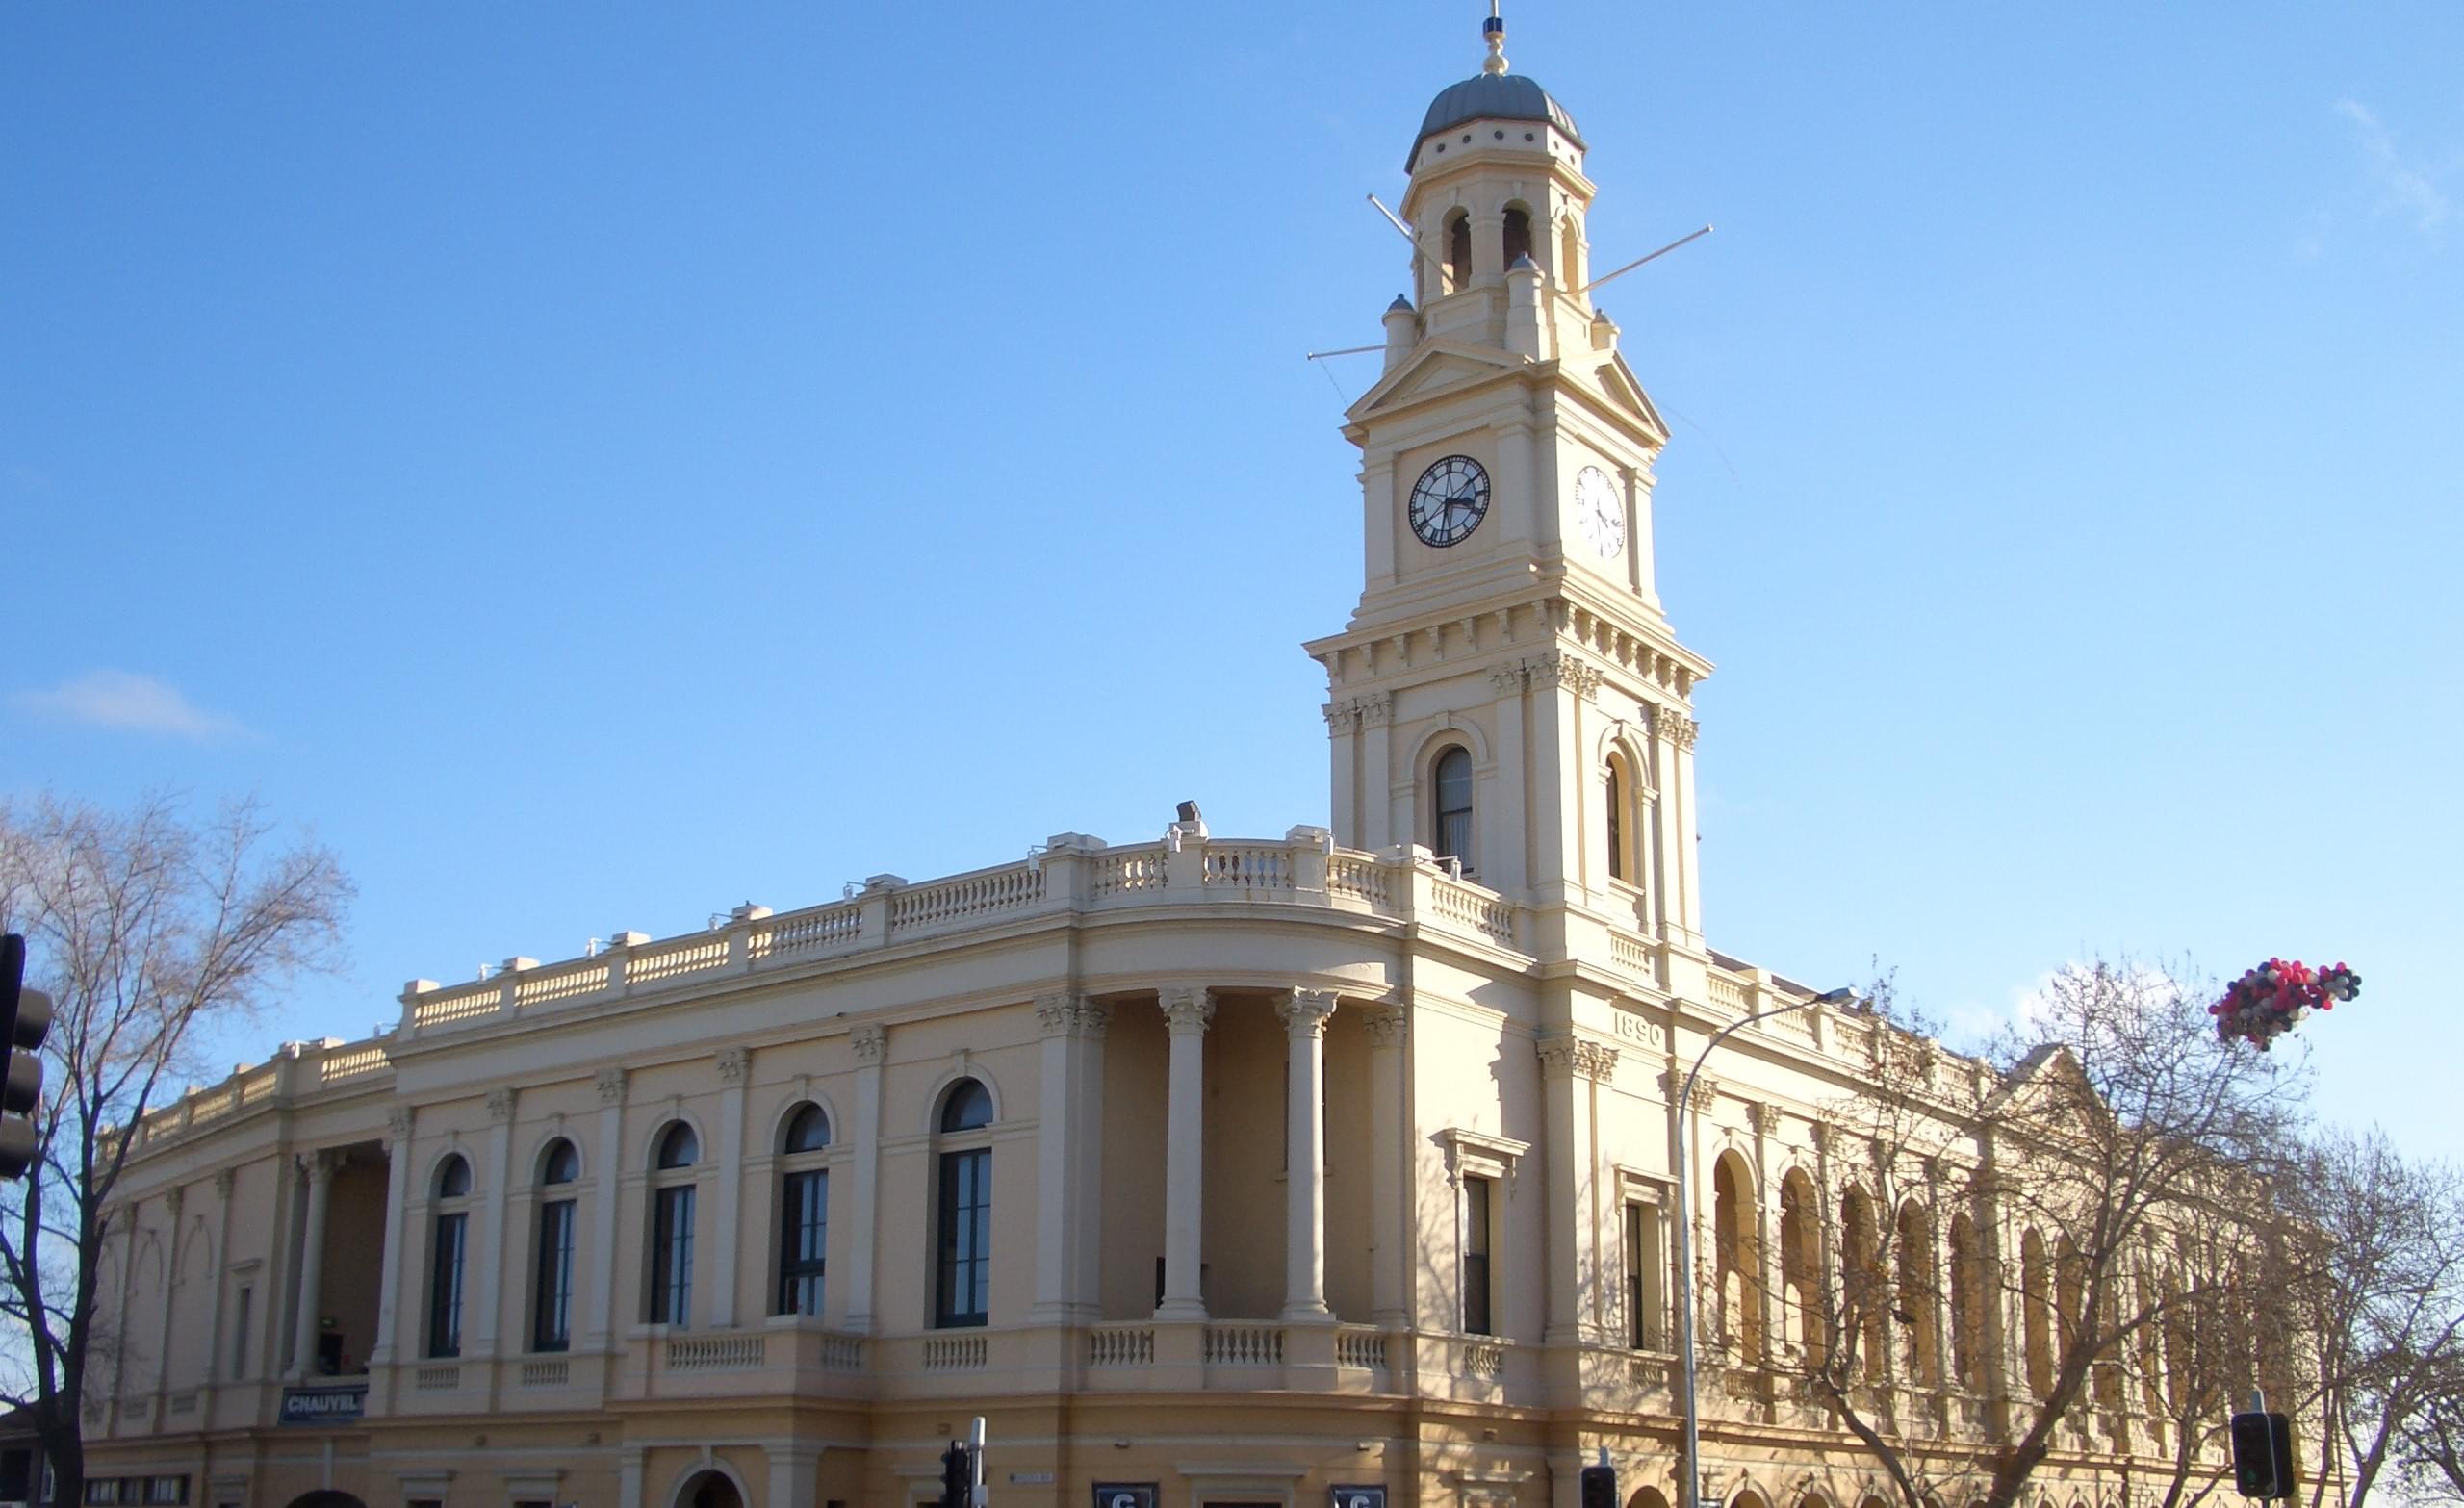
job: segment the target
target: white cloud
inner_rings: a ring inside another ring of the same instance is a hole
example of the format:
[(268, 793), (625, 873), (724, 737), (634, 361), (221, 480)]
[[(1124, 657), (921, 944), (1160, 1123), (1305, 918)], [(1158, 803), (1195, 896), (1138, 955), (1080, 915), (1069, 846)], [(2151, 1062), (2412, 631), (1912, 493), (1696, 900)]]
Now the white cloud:
[(2454, 214), (2454, 202), (2439, 180), (2447, 171), (2405, 156), (2400, 149), (2395, 136), (2367, 106), (2350, 99), (2339, 100), (2336, 110), (2353, 124), (2371, 179), (2380, 192), (2378, 212), (2403, 215), (2425, 233), (2434, 232)]
[(168, 735), (201, 742), (244, 734), (247, 730), (234, 716), (195, 706), (175, 687), (159, 677), (115, 670), (98, 670), (47, 690), (20, 693), (11, 699), (19, 706), (38, 714), (107, 729)]

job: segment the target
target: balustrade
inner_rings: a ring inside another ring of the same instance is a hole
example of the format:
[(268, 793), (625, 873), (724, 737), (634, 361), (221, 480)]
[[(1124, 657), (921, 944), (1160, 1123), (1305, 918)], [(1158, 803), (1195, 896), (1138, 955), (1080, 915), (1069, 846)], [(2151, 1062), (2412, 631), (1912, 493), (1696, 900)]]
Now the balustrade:
[(929, 1371), (971, 1370), (984, 1368), (988, 1363), (988, 1340), (983, 1333), (965, 1335), (928, 1337), (922, 1346), (922, 1367)]
[(1283, 1359), (1283, 1330), (1272, 1325), (1211, 1323), (1205, 1329), (1203, 1358), (1208, 1365), (1249, 1366), (1280, 1366)]

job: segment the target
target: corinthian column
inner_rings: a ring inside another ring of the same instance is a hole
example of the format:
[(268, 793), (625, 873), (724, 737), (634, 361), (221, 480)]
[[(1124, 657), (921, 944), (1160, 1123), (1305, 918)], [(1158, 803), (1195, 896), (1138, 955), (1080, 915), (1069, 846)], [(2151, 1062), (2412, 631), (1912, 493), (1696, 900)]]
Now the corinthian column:
[(1207, 1317), (1200, 1286), (1203, 1190), (1204, 1035), (1216, 1010), (1207, 990), (1174, 987), (1159, 992), (1159, 1004), (1167, 1016), (1169, 1044), (1166, 1211), (1166, 1291), (1156, 1317), (1168, 1320), (1201, 1320)]
[(1287, 1295), (1281, 1317), (1287, 1321), (1324, 1321), (1333, 1317), (1324, 1297), (1325, 1219), (1324, 1214), (1323, 1068), (1323, 1034), (1338, 1002), (1334, 991), (1296, 989), (1276, 1008), (1288, 1031)]

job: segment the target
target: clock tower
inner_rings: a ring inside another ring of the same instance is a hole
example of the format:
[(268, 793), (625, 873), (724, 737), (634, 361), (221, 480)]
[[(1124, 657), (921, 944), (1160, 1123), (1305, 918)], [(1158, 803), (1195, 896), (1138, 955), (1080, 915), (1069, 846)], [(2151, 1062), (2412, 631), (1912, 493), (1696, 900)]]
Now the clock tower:
[(1411, 293), (1388, 307), (1383, 375), (1348, 412), (1345, 433), (1363, 452), (1364, 585), (1346, 629), (1306, 646), (1328, 673), (1335, 840), (1358, 848), (1421, 845), (1472, 879), (1534, 907), (1542, 958), (1571, 958), (1604, 945), (1604, 927), (1665, 945), (1652, 950), (1680, 974), (1701, 960), (1690, 695), (1711, 665), (1677, 642), (1656, 594), (1652, 540), (1653, 467), (1668, 430), (1618, 349), (1618, 327), (1589, 300), (1587, 146), (1571, 115), (1533, 80), (1508, 71), (1502, 21), (1490, 17), (1483, 71), (1438, 93), (1410, 149), (1401, 217), (1412, 238)]

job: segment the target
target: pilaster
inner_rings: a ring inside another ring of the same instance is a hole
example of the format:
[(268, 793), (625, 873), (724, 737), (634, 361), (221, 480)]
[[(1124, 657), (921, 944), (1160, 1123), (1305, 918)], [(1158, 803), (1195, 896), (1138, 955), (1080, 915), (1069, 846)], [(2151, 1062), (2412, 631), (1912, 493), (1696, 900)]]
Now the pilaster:
[(848, 1039), (857, 1063), (855, 1107), (851, 1133), (854, 1140), (852, 1229), (849, 1241), (848, 1329), (859, 1334), (871, 1334), (875, 1321), (875, 1278), (878, 1240), (882, 1085), (886, 1046), (886, 1029), (876, 1024), (852, 1028)]
[[(716, 1190), (716, 1231), (737, 1234), (745, 1230), (742, 1209), (746, 1093), (751, 1056), (743, 1047), (732, 1046), (721, 1049), (714, 1057), (714, 1067), (722, 1086), (718, 1121), (719, 1186)], [(733, 1328), (737, 1323), (741, 1260), (733, 1240), (715, 1247), (713, 1254), (720, 1259), (711, 1265), (712, 1291), (711, 1322), (716, 1329)], [(767, 1252), (768, 1244), (757, 1244), (755, 1250)]]
[(1612, 1074), (1619, 1055), (1615, 1047), (1575, 1035), (1543, 1036), (1535, 1045), (1541, 1062), (1545, 1102), (1547, 1191), (1546, 1341), (1553, 1344), (1602, 1343), (1604, 1333), (1597, 1316), (1606, 1313), (1597, 1218), (1601, 1182), (1596, 1136), (1598, 1085)]
[(1040, 1036), (1042, 1134), (1038, 1137), (1037, 1267), (1036, 1296), (1029, 1316), (1038, 1323), (1072, 1325), (1093, 1322), (1101, 1314), (1097, 1273), (1099, 1203), (1102, 1053), (1110, 1010), (1072, 991), (1038, 997), (1035, 1008)]
[(590, 1256), (589, 1321), (582, 1338), (583, 1349), (603, 1353), (612, 1351), (616, 1311), (615, 1262), (624, 1156), (622, 1130), (629, 1077), (622, 1067), (604, 1067), (596, 1074), (595, 1090), (599, 1105)]

